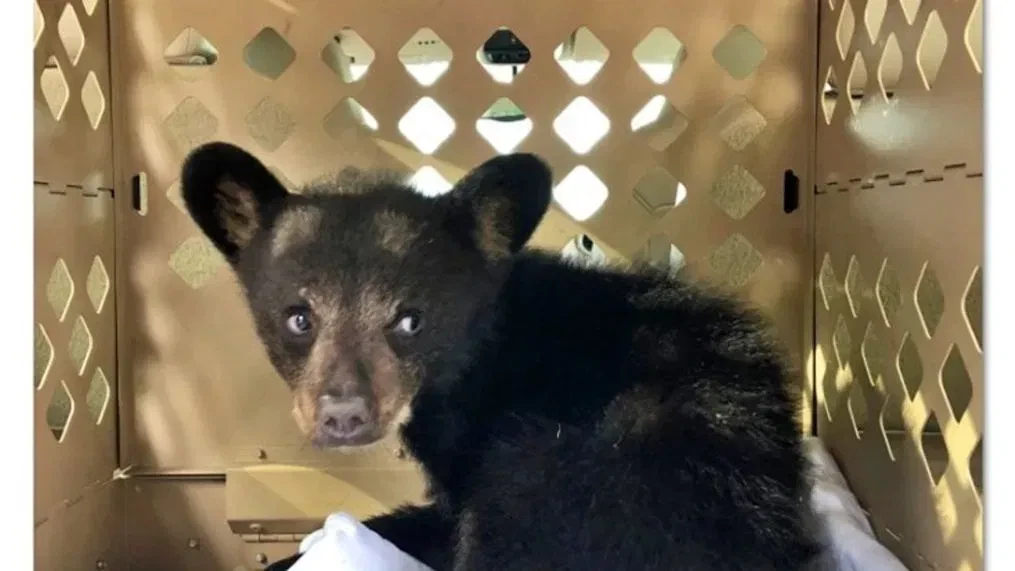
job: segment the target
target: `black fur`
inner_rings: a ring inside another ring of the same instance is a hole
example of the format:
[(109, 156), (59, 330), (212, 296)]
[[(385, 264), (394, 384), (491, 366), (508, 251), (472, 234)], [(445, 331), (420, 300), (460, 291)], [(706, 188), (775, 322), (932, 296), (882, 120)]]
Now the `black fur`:
[[(288, 193), (284, 187), (262, 163), (245, 151), (227, 143), (211, 143), (204, 146), (185, 163), (181, 177), (184, 201), (192, 218), (227, 259), (234, 260), (243, 245), (235, 243), (224, 230), (222, 218), (238, 200), (247, 199), (260, 206), (257, 216), (270, 218), (273, 206), (284, 199)], [(223, 183), (234, 183), (235, 192), (247, 192), (250, 196), (241, 196), (225, 191)], [(256, 225), (257, 221), (245, 221), (249, 224)]]
[[(288, 200), (320, 202), (331, 219), (355, 227), (352, 215), (389, 207), (413, 216), (425, 238), (388, 274), (378, 254), (352, 258), (336, 241), (338, 229), (326, 224), (312, 254), (267, 268), (264, 255), (238, 253), (236, 264), (256, 315), (271, 315), (270, 303), (257, 293), (267, 281), (301, 281), (308, 275), (334, 275), (345, 288), (368, 276), (376, 282), (411, 285), (417, 296), (440, 296), (441, 303), (425, 304), (433, 344), (397, 351), (400, 360), (421, 354), (422, 377), (413, 381), (412, 418), (401, 430), (403, 441), (429, 477), (431, 505), (405, 507), (365, 524), (435, 570), (579, 570), (784, 571), (816, 568), (821, 549), (808, 506), (809, 492), (791, 376), (760, 315), (722, 296), (650, 270), (591, 269), (571, 266), (550, 255), (520, 250), (550, 203), (549, 170), (534, 156), (496, 158), (477, 169), (444, 198), (424, 200), (393, 183), (338, 200), (310, 195)], [(491, 199), (510, 201), (511, 209), (499, 223), (514, 255), (498, 261), (476, 254), (477, 203)], [(184, 195), (198, 223), (209, 219), (206, 198), (185, 176)], [(267, 324), (259, 331), (280, 370), (299, 365), (287, 361)], [(371, 252), (362, 232), (341, 235), (363, 252)], [(468, 317), (461, 332), (449, 312)], [(215, 160), (198, 150), (189, 162)], [(268, 568), (288, 569), (296, 556)], [(342, 266), (328, 266), (324, 257), (343, 259)], [(456, 271), (470, 279), (453, 279)]]

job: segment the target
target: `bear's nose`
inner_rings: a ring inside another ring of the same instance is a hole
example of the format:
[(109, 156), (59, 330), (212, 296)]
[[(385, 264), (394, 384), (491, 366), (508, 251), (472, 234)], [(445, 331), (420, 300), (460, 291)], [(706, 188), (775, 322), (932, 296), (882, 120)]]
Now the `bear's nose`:
[(317, 432), (322, 444), (335, 446), (342, 445), (356, 445), (358, 440), (372, 431), (371, 416), (366, 400), (361, 397), (352, 397), (339, 400), (329, 396), (324, 396), (319, 403)]

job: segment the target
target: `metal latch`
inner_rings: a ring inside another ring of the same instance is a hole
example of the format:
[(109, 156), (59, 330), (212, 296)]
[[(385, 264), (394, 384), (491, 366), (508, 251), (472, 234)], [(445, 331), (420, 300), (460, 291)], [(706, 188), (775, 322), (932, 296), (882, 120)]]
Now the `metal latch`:
[(265, 533), (262, 532), (262, 525), (253, 522), (250, 526), (251, 533), (244, 533), (240, 534), (241, 539), (247, 543), (294, 543), (302, 541), (306, 536), (306, 534)]

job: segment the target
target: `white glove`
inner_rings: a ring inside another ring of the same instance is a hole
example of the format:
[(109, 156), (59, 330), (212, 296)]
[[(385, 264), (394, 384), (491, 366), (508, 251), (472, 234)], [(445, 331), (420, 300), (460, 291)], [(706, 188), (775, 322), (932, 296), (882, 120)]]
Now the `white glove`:
[(349, 515), (339, 512), (330, 515), (326, 520), (323, 527), (313, 532), (301, 541), (299, 551), (302, 555), (289, 571), (433, 571), (408, 555)]
[(906, 567), (885, 547), (876, 539), (863, 511), (831, 455), (818, 438), (808, 438), (805, 445), (812, 467), (813, 486), (811, 504), (823, 524), (825, 536), (829, 543), (837, 569), (841, 571), (907, 571)]

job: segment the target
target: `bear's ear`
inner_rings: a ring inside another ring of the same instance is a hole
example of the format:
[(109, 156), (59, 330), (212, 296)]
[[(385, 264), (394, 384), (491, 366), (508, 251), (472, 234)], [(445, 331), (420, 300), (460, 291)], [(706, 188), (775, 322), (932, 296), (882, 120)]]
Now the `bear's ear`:
[(549, 207), (552, 193), (552, 171), (542, 159), (533, 154), (518, 153), (495, 157), (481, 164), (462, 178), (448, 195), (455, 203), (453, 222), (459, 224), (464, 222), (470, 233), (469, 240), (487, 259), (496, 260), (512, 255), (522, 249), (534, 232)]
[(209, 239), (231, 263), (235, 263), (239, 255), (259, 230), (263, 228), (272, 209), (288, 196), (288, 191), (260, 161), (245, 150), (225, 142), (211, 142), (203, 145), (192, 151), (184, 161), (181, 177), (182, 195), (189, 214)]

